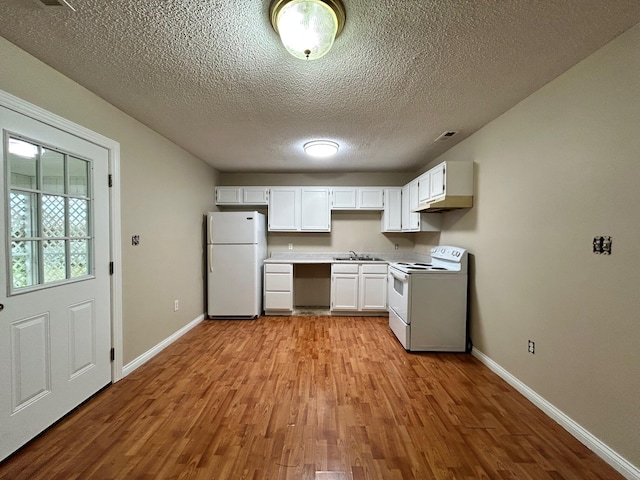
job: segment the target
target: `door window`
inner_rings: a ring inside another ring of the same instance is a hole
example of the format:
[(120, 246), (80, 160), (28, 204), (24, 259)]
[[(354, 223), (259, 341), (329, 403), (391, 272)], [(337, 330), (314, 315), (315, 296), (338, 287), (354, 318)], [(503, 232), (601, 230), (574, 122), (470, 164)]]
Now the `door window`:
[(11, 294), (93, 276), (92, 254), (93, 250), (91, 220), (92, 207), (90, 173), (91, 165), (89, 161), (26, 139), (10, 136), (7, 141), (9, 213), (8, 242), (10, 246), (10, 278)]

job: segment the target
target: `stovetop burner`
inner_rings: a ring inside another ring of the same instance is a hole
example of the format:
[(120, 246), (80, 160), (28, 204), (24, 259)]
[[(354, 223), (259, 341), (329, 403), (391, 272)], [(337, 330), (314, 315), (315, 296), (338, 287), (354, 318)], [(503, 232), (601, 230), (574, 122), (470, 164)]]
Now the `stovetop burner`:
[(445, 271), (450, 270), (444, 267), (435, 266), (430, 263), (416, 262), (397, 262), (392, 265), (401, 270), (406, 272), (427, 271)]

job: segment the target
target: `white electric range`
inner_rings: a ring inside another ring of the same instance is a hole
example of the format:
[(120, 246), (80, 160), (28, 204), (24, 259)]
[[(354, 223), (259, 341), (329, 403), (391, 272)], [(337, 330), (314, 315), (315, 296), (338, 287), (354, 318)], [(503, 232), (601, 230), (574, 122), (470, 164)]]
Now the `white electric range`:
[(468, 255), (466, 249), (450, 246), (439, 246), (431, 249), (431, 262), (397, 262), (390, 265), (388, 279), (389, 324), (396, 337), (407, 351), (423, 351), (466, 352), (468, 342), (467, 325)]

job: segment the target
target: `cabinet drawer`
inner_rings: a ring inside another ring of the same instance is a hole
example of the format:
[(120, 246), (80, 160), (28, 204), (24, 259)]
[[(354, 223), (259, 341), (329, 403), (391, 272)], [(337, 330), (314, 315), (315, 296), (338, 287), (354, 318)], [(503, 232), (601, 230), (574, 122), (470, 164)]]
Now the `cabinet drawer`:
[(270, 292), (270, 291), (283, 292), (290, 292), (292, 288), (292, 278), (290, 275), (282, 274), (265, 274), (265, 291)]
[(292, 308), (292, 296), (291, 292), (265, 292), (264, 301), (265, 302), (264, 309), (267, 310), (285, 310), (290, 311)]
[(347, 264), (332, 264), (331, 272), (334, 273), (350, 273), (357, 274), (358, 272), (358, 264), (354, 263), (349, 263)]
[(286, 273), (291, 274), (293, 270), (293, 264), (274, 264), (268, 263), (264, 265), (265, 273)]
[(387, 275), (387, 265), (385, 264), (363, 264), (362, 267), (362, 273), (371, 273), (373, 274), (378, 273)]

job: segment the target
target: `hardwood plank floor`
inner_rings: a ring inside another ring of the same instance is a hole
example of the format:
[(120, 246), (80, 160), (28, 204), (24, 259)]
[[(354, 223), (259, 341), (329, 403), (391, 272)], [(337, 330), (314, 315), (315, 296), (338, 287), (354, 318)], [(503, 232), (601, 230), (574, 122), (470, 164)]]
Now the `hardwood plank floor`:
[(307, 479), (311, 480), (414, 479), (574, 479), (587, 480), (623, 478), (616, 472), (472, 356), (464, 354), (408, 354), (391, 334), (386, 318), (372, 317), (263, 317), (254, 321), (205, 321), (146, 364), (89, 401), (0, 465), (0, 479)]

